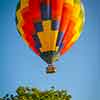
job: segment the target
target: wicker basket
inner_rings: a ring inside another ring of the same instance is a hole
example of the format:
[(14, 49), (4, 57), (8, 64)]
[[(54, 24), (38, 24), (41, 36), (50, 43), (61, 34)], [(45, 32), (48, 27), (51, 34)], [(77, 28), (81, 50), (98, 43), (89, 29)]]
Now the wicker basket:
[(48, 67), (46, 69), (46, 73), (56, 73), (56, 67), (53, 65), (48, 65)]

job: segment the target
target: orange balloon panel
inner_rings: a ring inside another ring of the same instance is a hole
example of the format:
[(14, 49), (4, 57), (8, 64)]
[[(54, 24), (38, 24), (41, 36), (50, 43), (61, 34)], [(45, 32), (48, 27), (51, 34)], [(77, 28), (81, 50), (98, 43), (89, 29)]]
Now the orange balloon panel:
[(56, 20), (60, 20), (62, 15), (63, 6), (64, 0), (51, 0), (51, 12), (52, 16), (51, 14), (52, 18), (52, 19)]
[(68, 26), (68, 24), (72, 11), (73, 8), (72, 5), (68, 4), (69, 3), (64, 3), (63, 8), (62, 14), (63, 16), (61, 19), (61, 21), (59, 31), (64, 32), (65, 32), (65, 31)]
[[(31, 13), (33, 18), (33, 22), (36, 21), (40, 21), (41, 19), (41, 9), (40, 8), (41, 4), (41, 0), (29, 0), (29, 6), (28, 6), (30, 10), (28, 10), (32, 12)], [(30, 14), (30, 16), (31, 16), (31, 15)]]

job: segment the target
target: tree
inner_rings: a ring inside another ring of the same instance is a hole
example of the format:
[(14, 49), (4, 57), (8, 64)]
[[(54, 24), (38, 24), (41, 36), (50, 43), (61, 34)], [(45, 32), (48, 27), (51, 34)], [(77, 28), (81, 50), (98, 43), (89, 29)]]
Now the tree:
[(71, 95), (68, 94), (66, 90), (57, 90), (53, 87), (51, 87), (51, 89), (44, 91), (38, 90), (40, 89), (34, 88), (25, 87), (19, 86), (21, 87), (18, 87), (16, 91), (17, 95), (13, 96), (14, 95), (7, 95), (9, 94), (5, 95), (2, 99), (1, 97), (0, 100), (70, 100), (72, 98)]

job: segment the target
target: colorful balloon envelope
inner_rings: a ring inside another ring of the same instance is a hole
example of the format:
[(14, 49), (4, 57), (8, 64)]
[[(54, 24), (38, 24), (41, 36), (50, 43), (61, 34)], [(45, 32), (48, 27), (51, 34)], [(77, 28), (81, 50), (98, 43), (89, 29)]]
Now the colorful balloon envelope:
[(18, 31), (20, 35), (30, 48), (39, 56), (48, 64), (51, 66), (52, 66), (53, 62), (57, 61), (61, 55), (65, 54), (72, 46), (76, 41), (79, 37), (83, 27), (85, 18), (83, 4), (82, 6), (81, 0), (20, 0), (17, 6), (16, 11), (16, 24)]

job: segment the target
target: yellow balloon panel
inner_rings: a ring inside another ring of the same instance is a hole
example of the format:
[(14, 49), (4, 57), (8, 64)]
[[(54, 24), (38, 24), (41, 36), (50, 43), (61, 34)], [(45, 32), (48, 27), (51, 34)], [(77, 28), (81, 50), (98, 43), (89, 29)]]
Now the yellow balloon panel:
[(41, 46), (42, 46), (40, 49), (41, 52), (52, 51), (56, 51), (56, 44), (58, 33), (58, 31), (56, 30), (51, 30), (51, 20), (46, 20), (48, 21), (42, 21), (43, 28), (43, 32), (39, 32), (37, 33), (40, 41), (41, 42)]
[(17, 28), (22, 36), (23, 36), (24, 33), (22, 27), (23, 23), (24, 23), (20, 10), (19, 10), (16, 12), (17, 20), (19, 20), (18, 25), (17, 23)]
[(64, 3), (67, 3), (73, 5), (74, 4), (74, 0), (64, 0)]
[(29, 2), (28, 4), (29, 0), (20, 0), (20, 3), (21, 7), (20, 5), (21, 9), (22, 9), (28, 6)]
[(74, 4), (73, 8), (72, 17), (76, 17), (75, 18), (79, 17), (79, 14), (81, 9), (80, 6), (81, 8), (80, 4)]

